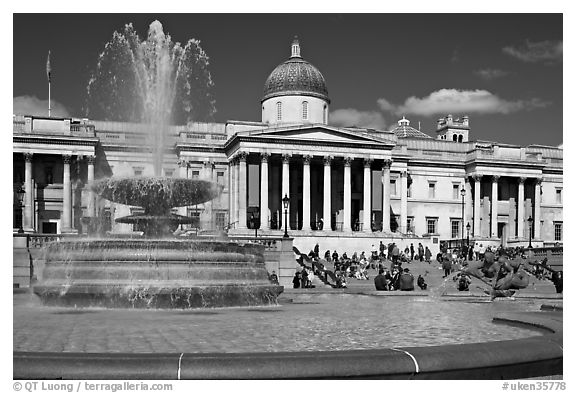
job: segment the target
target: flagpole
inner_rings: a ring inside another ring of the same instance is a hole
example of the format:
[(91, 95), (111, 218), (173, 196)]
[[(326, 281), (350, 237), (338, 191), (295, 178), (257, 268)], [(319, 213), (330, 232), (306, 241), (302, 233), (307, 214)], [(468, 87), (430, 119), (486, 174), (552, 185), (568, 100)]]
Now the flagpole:
[(48, 83), (48, 117), (51, 117), (51, 74), (50, 55), (50, 51), (49, 49), (47, 61), (46, 68)]

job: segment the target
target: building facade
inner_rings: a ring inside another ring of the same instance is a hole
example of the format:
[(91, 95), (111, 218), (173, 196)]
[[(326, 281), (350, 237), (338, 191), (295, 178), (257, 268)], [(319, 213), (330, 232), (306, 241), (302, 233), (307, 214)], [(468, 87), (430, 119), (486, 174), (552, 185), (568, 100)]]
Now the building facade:
[[(407, 242), (466, 238), (514, 245), (563, 243), (563, 150), (557, 147), (534, 145), (524, 146), (474, 140), (470, 120), (466, 115), (460, 119), (448, 115), (438, 120), (435, 138), (410, 126), (410, 121), (403, 118), (393, 130), (386, 131), (353, 127), (343, 128), (329, 125), (329, 99), (326, 83), (320, 71), (301, 57), (299, 43), (295, 39), (291, 49), (291, 57), (277, 67), (266, 80), (261, 101), (262, 118), (260, 122), (193, 123), (170, 127), (162, 172), (163, 176), (210, 179), (224, 186), (221, 197), (205, 204), (177, 208), (179, 214), (199, 217), (195, 227), (205, 230), (227, 230), (231, 235), (238, 234), (282, 235), (286, 228), (305, 247), (321, 238), (336, 244), (343, 238), (353, 239), (363, 246), (379, 239), (402, 239)], [(14, 231), (45, 233), (87, 233), (89, 222), (98, 222), (100, 232), (125, 233), (139, 230), (131, 225), (115, 223), (113, 219), (141, 211), (140, 207), (118, 205), (99, 199), (89, 188), (91, 181), (110, 176), (152, 176), (153, 172), (145, 125), (82, 119), (65, 119), (15, 115), (13, 120), (14, 206)], [(289, 208), (285, 212), (282, 201), (285, 196), (289, 197)]]

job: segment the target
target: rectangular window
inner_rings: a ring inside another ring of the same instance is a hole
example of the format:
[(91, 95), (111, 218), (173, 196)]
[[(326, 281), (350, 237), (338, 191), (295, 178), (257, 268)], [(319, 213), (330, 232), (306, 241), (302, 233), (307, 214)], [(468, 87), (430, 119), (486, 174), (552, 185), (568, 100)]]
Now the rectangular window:
[(562, 204), (562, 189), (557, 188), (556, 191), (556, 204)]
[(407, 191), (407, 197), (410, 198), (412, 197), (412, 190), (411, 186), (412, 185), (408, 186)]
[(452, 199), (459, 199), (460, 197), (460, 186), (457, 184), (453, 184), (453, 192)]
[(174, 170), (170, 169), (165, 169), (165, 177), (172, 177), (174, 173)]
[(390, 184), (390, 195), (394, 195), (393, 196), (397, 195), (396, 182), (396, 180), (395, 179), (391, 179)]
[(429, 199), (434, 199), (436, 196), (435, 189), (436, 191), (436, 183), (432, 182), (429, 182), (429, 188), (428, 195)]
[(226, 226), (226, 213), (224, 212), (216, 212), (215, 216), (215, 220), (216, 228), (219, 230), (224, 230)]
[(223, 187), (224, 183), (224, 172), (217, 171), (217, 184), (222, 185)]
[(407, 233), (414, 233), (413, 223), (414, 221), (414, 217), (407, 217)]
[(199, 228), (200, 226), (200, 213), (198, 210), (189, 208), (188, 211), (188, 216), (193, 218), (193, 222), (189, 225), (193, 228)]
[(554, 237), (555, 241), (563, 241), (562, 232), (563, 232), (562, 229), (563, 223), (561, 222), (555, 222), (554, 225)]
[(139, 167), (135, 167), (133, 168), (134, 172), (134, 176), (142, 176), (143, 172), (143, 169), (145, 168)]
[(436, 234), (437, 232), (437, 224), (438, 218), (436, 217), (428, 217), (426, 218), (427, 224), (427, 234)]
[(456, 219), (452, 219), (451, 222), (451, 238), (456, 239), (462, 237), (460, 236), (461, 220), (457, 219)]
[(193, 170), (192, 173), (192, 179), (196, 179), (196, 181), (199, 177), (199, 172), (200, 174), (199, 170)]

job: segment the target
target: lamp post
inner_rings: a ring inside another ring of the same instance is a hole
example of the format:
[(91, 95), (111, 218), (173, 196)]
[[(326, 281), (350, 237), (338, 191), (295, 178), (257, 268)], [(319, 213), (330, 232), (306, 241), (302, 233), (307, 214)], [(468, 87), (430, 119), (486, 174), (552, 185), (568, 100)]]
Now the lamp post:
[(288, 209), (290, 200), (286, 193), (285, 196), (282, 200), (284, 208), (285, 218), (284, 226), (285, 228), (284, 238), (288, 238), (287, 225), (288, 227)]
[(18, 233), (24, 233), (23, 226), (23, 216), (24, 200), (25, 192), (24, 188), (20, 185), (19, 185), (16, 190), (17, 201), (21, 212), (21, 217), (19, 229), (18, 228)]
[(460, 192), (462, 199), (462, 228), (461, 235), (462, 239), (461, 246), (461, 252), (462, 252), (464, 245), (464, 217), (465, 199), (466, 191), (464, 187), (461, 188)]
[(466, 226), (467, 232), (467, 244), (468, 248), (470, 246), (469, 241), (469, 235), (471, 227), (469, 221)]
[(529, 224), (529, 243), (528, 248), (531, 249), (533, 248), (531, 243), (532, 235), (532, 226), (533, 220), (531, 216), (527, 220)]

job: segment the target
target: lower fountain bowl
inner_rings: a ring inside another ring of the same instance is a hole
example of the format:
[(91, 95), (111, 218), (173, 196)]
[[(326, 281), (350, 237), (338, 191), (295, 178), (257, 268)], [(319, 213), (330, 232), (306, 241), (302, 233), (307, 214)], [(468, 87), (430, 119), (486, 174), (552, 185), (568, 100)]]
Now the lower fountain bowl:
[(45, 305), (79, 307), (136, 308), (187, 308), (273, 305), (284, 287), (269, 283), (263, 256), (263, 246), (230, 242), (169, 239), (108, 239), (104, 240), (83, 240), (63, 241), (51, 244), (45, 248), (45, 264), (39, 283), (34, 287), (34, 291)]

